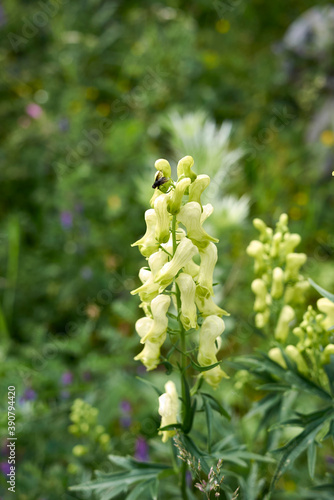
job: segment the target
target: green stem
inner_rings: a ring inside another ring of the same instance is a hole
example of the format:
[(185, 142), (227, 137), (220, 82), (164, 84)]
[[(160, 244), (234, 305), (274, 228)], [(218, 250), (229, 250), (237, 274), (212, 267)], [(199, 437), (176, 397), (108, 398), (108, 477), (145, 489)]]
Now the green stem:
[[(180, 337), (181, 343), (180, 347), (181, 355), (181, 378), (183, 415), (185, 415), (187, 410), (185, 406), (186, 402), (186, 393), (185, 382), (186, 374), (187, 358), (185, 354), (186, 348), (185, 330), (180, 319), (181, 311), (181, 300), (180, 291), (176, 283), (176, 290), (177, 316), (180, 328)], [(187, 463), (182, 461), (181, 472), (181, 492), (183, 500), (188, 500), (186, 481)], [(172, 222), (172, 229), (173, 251), (173, 255), (175, 254), (177, 246), (176, 237), (176, 215), (174, 215)]]

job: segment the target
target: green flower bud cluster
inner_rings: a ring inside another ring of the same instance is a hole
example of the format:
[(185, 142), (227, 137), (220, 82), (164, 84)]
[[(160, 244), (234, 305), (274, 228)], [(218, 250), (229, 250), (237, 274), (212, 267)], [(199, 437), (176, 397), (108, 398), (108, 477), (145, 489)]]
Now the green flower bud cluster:
[(104, 426), (98, 424), (97, 420), (98, 416), (98, 409), (81, 399), (76, 399), (71, 408), (70, 419), (72, 423), (68, 428), (69, 432), (77, 437), (86, 439), (88, 445), (83, 445), (79, 444), (75, 446), (72, 451), (73, 455), (79, 457), (86, 455), (90, 451), (90, 447), (95, 447), (98, 443), (103, 449), (107, 449), (110, 441), (110, 437), (108, 433), (106, 433)]
[[(314, 310), (312, 306), (309, 306), (303, 317), (303, 319), (299, 325), (293, 329), (293, 333), (298, 339), (297, 345), (289, 345), (284, 348), (285, 353), (290, 359), (296, 363), (298, 369), (302, 374), (327, 388), (328, 382), (326, 375), (323, 369), (324, 365), (330, 363), (330, 358), (334, 353), (334, 332), (331, 328), (334, 324), (334, 303), (326, 298), (322, 298), (317, 301), (317, 306), (321, 313)], [(284, 368), (288, 368), (280, 348), (276, 347), (269, 350), (269, 357)]]
[[(302, 239), (298, 234), (290, 233), (288, 227), (288, 218), (287, 214), (282, 214), (276, 226), (275, 231), (269, 227), (260, 219), (254, 219), (253, 224), (260, 234), (259, 239), (251, 241), (246, 251), (254, 260), (254, 270), (257, 277), (252, 283), (251, 287), (255, 296), (254, 309), (256, 326), (261, 329), (268, 325), (271, 319), (276, 321), (275, 334), (276, 340), (284, 343), (288, 335), (290, 324), (295, 318), (295, 309), (304, 303), (309, 284), (300, 272), (300, 268), (305, 264), (307, 257), (304, 253), (296, 253), (295, 249)], [(277, 318), (272, 317), (280, 311)]]
[[(217, 340), (224, 330), (225, 326), (221, 316), (228, 314), (213, 301), (213, 275), (217, 257), (217, 240), (205, 231), (203, 224), (213, 211), (212, 204), (202, 205), (201, 196), (210, 183), (210, 177), (206, 175), (196, 175), (192, 169), (194, 161), (190, 155), (180, 160), (177, 166), (178, 181), (171, 180), (171, 168), (167, 160), (161, 159), (156, 161), (155, 166), (158, 172), (153, 185), (155, 192), (151, 199), (151, 208), (145, 212), (146, 230), (145, 235), (131, 246), (138, 246), (141, 253), (147, 260), (147, 266), (140, 269), (139, 275), (142, 285), (130, 293), (139, 295), (145, 316), (136, 322), (135, 328), (144, 347), (135, 359), (141, 361), (149, 371), (155, 369), (159, 365), (161, 348), (165, 341), (168, 333), (168, 312), (172, 302), (171, 297), (179, 297), (180, 303), (175, 299), (176, 309), (179, 309), (178, 317), (185, 332), (199, 329), (198, 322), (199, 317), (204, 319), (199, 336), (198, 356), (197, 361), (202, 367), (217, 363)], [(215, 388), (221, 379), (227, 376), (218, 365), (210, 370), (202, 371), (202, 377)]]

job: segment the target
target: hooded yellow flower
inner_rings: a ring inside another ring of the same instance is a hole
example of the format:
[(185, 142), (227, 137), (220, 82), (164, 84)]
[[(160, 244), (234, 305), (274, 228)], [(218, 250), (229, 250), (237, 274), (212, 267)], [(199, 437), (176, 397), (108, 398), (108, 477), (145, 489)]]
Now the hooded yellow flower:
[[(158, 411), (161, 418), (161, 426), (162, 428), (169, 425), (177, 424), (177, 419), (179, 407), (179, 403), (178, 394), (174, 382), (168, 381), (165, 385), (165, 390), (166, 392), (159, 397), (159, 407)], [(162, 435), (162, 442), (167, 442), (169, 438), (176, 434), (174, 430), (166, 430), (158, 433)]]
[(149, 256), (148, 263), (151, 270), (149, 276), (147, 272), (140, 271), (140, 276), (145, 276), (145, 281), (143, 285), (136, 289), (130, 292), (133, 296), (138, 293), (143, 302), (149, 302), (155, 297), (156, 297), (159, 291), (159, 284), (155, 282), (155, 278), (161, 269), (161, 268), (168, 260), (168, 255), (161, 250)]
[(210, 296), (214, 295), (213, 288), (213, 274), (216, 263), (218, 257), (216, 244), (210, 242), (204, 249), (200, 249), (199, 251), (201, 259), (199, 272), (197, 280), (197, 288), (196, 292), (199, 297), (209, 298)]
[(168, 201), (167, 206), (169, 213), (174, 215), (178, 213), (181, 207), (183, 197), (186, 190), (191, 183), (191, 178), (184, 178), (176, 183), (175, 189), (172, 189), (168, 194)]
[(144, 236), (131, 245), (132, 247), (139, 246), (139, 249), (143, 256), (148, 257), (153, 253), (158, 250), (159, 244), (155, 237), (155, 229), (157, 221), (156, 213), (154, 209), (150, 209), (145, 212), (145, 220), (147, 228)]
[(155, 234), (156, 238), (159, 243), (165, 243), (169, 241), (170, 235), (170, 230), (169, 232), (170, 224), (170, 215), (167, 210), (168, 196), (167, 194), (162, 194), (158, 196), (154, 203), (154, 208), (156, 215), (156, 219)]
[(189, 202), (184, 205), (177, 216), (177, 220), (182, 223), (185, 227), (187, 231), (187, 237), (191, 239), (195, 245), (202, 249), (206, 247), (209, 242), (213, 242), (217, 243), (219, 240), (208, 235), (202, 226), (201, 221), (202, 210), (200, 204), (196, 202)]
[(189, 274), (181, 273), (176, 280), (176, 283), (179, 288), (181, 297), (181, 314), (180, 319), (182, 324), (186, 331), (192, 328), (197, 328), (197, 311), (195, 301), (196, 286), (192, 278)]
[[(146, 341), (143, 350), (133, 359), (141, 361), (148, 371), (155, 369), (158, 366), (160, 357), (160, 349), (166, 338), (166, 333), (164, 333), (154, 342)], [(141, 338), (145, 337), (151, 329), (154, 323), (154, 319), (145, 317), (140, 319), (136, 323), (135, 328), (138, 334)]]
[(160, 292), (169, 285), (180, 270), (182, 268), (191, 260), (194, 255), (198, 253), (197, 247), (193, 244), (191, 240), (186, 237), (184, 237), (179, 244), (172, 259), (163, 266), (159, 273), (155, 277), (154, 281), (159, 284), (160, 288)]
[(201, 204), (201, 196), (203, 192), (208, 186), (210, 182), (210, 177), (207, 175), (198, 175), (197, 177), (190, 186), (189, 189), (189, 202), (193, 202), (194, 201), (200, 204)]
[[(218, 362), (216, 355), (217, 349), (215, 342), (217, 338), (222, 334), (225, 328), (224, 322), (219, 316), (212, 315), (205, 318), (202, 325), (199, 338), (198, 363), (202, 366), (209, 366)], [(217, 366), (209, 370), (202, 372), (203, 378), (214, 388), (216, 388), (222, 378), (229, 378), (225, 372), (218, 366)]]
[(170, 304), (170, 296), (166, 295), (159, 295), (153, 299), (151, 303), (151, 310), (153, 318), (153, 322), (148, 332), (142, 337), (140, 342), (144, 343), (148, 341), (153, 342), (161, 342), (161, 337), (166, 335), (167, 328), (168, 324), (167, 312), (169, 308)]

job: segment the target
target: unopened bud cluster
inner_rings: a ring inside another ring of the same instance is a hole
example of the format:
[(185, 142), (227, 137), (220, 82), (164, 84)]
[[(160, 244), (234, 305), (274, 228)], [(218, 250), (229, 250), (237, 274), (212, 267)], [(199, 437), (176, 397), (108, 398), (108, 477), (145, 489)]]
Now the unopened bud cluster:
[[(334, 303), (326, 298), (322, 298), (317, 301), (317, 306), (320, 312), (315, 311), (311, 306), (308, 307), (299, 326), (293, 328), (293, 333), (298, 339), (297, 345), (289, 345), (284, 348), (285, 353), (291, 360), (295, 362), (299, 372), (323, 386), (327, 388), (328, 382), (323, 367), (331, 362), (331, 355), (334, 355)], [(269, 357), (285, 368), (288, 368), (280, 348), (276, 347), (269, 350)]]
[[(275, 230), (269, 227), (260, 219), (254, 219), (253, 224), (260, 234), (259, 239), (251, 242), (247, 248), (247, 254), (254, 258), (254, 270), (257, 277), (252, 283), (251, 288), (255, 295), (254, 310), (256, 312), (255, 319), (256, 326), (262, 330), (271, 320), (275, 319), (275, 339), (284, 343), (287, 338), (290, 324), (295, 318), (295, 308), (303, 304), (305, 300), (305, 295), (310, 285), (300, 272), (301, 266), (306, 263), (307, 256), (303, 253), (296, 253), (295, 249), (302, 240), (298, 234), (289, 232), (288, 225), (288, 218), (287, 214), (281, 214)], [(273, 318), (277, 309), (279, 310), (278, 318)]]
[[(109, 444), (110, 438), (109, 434), (106, 433), (104, 426), (98, 424), (97, 419), (99, 410), (81, 399), (76, 399), (71, 408), (70, 419), (72, 423), (69, 427), (69, 432), (80, 438), (86, 438), (90, 441), (92, 446), (97, 444), (106, 449)], [(86, 455), (89, 451), (89, 447), (85, 445), (79, 444), (74, 447), (72, 451), (75, 456), (81, 456)]]

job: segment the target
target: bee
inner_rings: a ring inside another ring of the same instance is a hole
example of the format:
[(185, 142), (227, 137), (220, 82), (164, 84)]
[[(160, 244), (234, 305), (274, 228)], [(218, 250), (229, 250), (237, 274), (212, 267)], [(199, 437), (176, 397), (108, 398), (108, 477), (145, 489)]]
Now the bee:
[(154, 182), (152, 186), (153, 190), (154, 189), (158, 187), (159, 187), (165, 183), (168, 182), (169, 179), (165, 177), (161, 171), (157, 171), (155, 177)]

